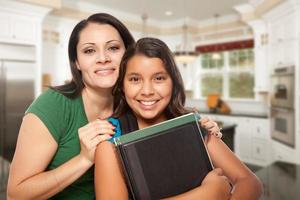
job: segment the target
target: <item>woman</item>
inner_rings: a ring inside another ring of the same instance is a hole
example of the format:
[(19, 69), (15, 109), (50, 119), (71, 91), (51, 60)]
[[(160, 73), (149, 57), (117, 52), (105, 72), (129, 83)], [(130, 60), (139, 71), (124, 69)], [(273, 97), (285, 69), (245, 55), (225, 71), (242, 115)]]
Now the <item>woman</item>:
[(118, 77), (120, 61), (127, 47), (134, 43), (134, 39), (126, 27), (118, 20), (109, 14), (99, 13), (79, 22), (74, 28), (70, 37), (68, 49), (70, 65), (72, 73), (72, 81), (67, 84), (49, 89), (35, 100), (26, 112), (20, 130), (15, 153), (10, 170), (7, 193), (8, 199), (82, 199), (95, 199), (94, 190), (93, 170), (95, 147), (102, 141), (111, 137), (114, 127), (104, 119), (108, 118), (113, 112), (113, 103), (112, 89)]
[[(120, 75), (114, 90), (116, 111), (115, 112), (115, 117), (121, 117), (125, 115), (129, 112), (133, 113), (136, 119), (137, 127), (141, 129), (187, 113), (187, 111), (184, 107), (185, 98), (182, 80), (171, 53), (167, 46), (160, 40), (152, 38), (143, 38), (138, 41), (135, 46), (128, 48), (123, 57), (120, 69)], [(207, 134), (206, 143), (213, 165), (222, 169), (216, 169), (207, 175), (200, 186), (192, 190), (174, 197), (170, 197), (170, 199), (219, 199), (254, 200), (259, 199), (262, 192), (261, 184), (254, 174), (239, 160), (219, 138)], [(95, 171), (96, 197), (100, 199), (128, 199), (128, 193), (118, 161), (117, 155), (112, 143), (104, 142), (99, 144), (96, 151)], [(231, 195), (230, 191), (231, 187), (227, 181), (226, 176), (234, 187)], [(110, 157), (109, 161), (106, 157)]]

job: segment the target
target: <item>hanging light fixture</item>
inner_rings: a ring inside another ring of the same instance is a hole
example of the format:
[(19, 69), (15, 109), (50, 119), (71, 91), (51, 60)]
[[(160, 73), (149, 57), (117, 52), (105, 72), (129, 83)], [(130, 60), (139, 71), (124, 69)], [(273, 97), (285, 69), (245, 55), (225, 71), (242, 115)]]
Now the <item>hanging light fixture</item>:
[[(181, 63), (185, 66), (195, 60), (198, 54), (192, 47), (189, 43), (188, 38), (188, 30), (187, 19), (187, 15), (186, 15), (184, 19), (184, 23), (182, 27), (182, 31), (183, 35), (182, 36), (182, 42), (179, 49), (174, 52), (174, 54), (176, 62)], [(186, 2), (187, 1), (183, 1), (183, 13), (187, 14)]]
[(182, 42), (180, 46), (179, 50), (174, 52), (175, 58), (175, 59), (178, 63), (182, 63), (185, 65), (193, 61), (194, 61), (198, 54), (196, 51), (192, 50), (191, 49), (188, 42), (188, 27), (186, 23), (187, 22), (185, 22), (182, 28), (183, 29), (182, 31), (183, 33)]
[(142, 22), (142, 26), (141, 37), (147, 37), (148, 36), (147, 33), (147, 23), (148, 15), (144, 12), (141, 16)]
[[(215, 26), (216, 40), (218, 40), (218, 33), (219, 35), (218, 30), (218, 22), (219, 14), (216, 14), (214, 15), (215, 19)], [(218, 53), (216, 48), (215, 51), (212, 55), (212, 59), (215, 60), (220, 60), (221, 58), (221, 56), (219, 52)]]

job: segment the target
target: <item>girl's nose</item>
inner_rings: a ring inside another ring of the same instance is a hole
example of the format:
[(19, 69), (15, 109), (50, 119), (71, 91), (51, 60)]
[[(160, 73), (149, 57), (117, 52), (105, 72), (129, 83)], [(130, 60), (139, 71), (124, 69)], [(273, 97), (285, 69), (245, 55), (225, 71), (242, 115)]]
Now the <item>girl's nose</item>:
[(150, 95), (154, 94), (154, 89), (153, 85), (151, 81), (145, 81), (142, 86), (141, 91), (142, 95)]

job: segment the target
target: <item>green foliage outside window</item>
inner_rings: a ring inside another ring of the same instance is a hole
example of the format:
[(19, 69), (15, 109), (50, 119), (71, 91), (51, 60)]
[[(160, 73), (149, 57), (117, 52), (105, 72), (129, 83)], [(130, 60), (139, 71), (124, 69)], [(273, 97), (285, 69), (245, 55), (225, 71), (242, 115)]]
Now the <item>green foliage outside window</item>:
[(215, 93), (223, 95), (221, 94), (223, 94), (222, 90), (223, 86), (223, 79), (222, 75), (210, 75), (201, 78), (201, 88), (202, 96), (207, 96), (208, 94)]
[[(215, 93), (221, 94), (224, 98), (224, 93), (226, 94), (226, 98), (242, 98), (249, 99), (254, 98), (254, 90), (253, 92), (254, 84), (254, 56), (253, 49), (241, 49), (229, 51), (219, 52), (220, 59), (214, 59), (214, 53), (207, 53), (201, 55), (201, 64), (203, 71), (200, 82), (201, 86), (201, 93), (202, 97), (206, 97), (208, 94)], [(226, 88), (223, 87), (227, 84)]]
[(211, 53), (203, 54), (202, 57), (202, 68), (207, 69), (219, 69), (223, 68), (224, 64), (224, 55), (221, 51), (221, 53), (219, 53), (220, 57), (220, 59), (213, 59), (213, 54)]
[(229, 64), (230, 68), (240, 68), (247, 67), (251, 66), (254, 67), (254, 60), (253, 49), (240, 49), (242, 50), (237, 50), (229, 51)]
[(254, 78), (252, 74), (248, 73), (241, 73), (237, 74), (231, 74), (229, 80), (229, 96), (232, 98), (254, 98), (254, 94), (253, 90), (254, 86)]

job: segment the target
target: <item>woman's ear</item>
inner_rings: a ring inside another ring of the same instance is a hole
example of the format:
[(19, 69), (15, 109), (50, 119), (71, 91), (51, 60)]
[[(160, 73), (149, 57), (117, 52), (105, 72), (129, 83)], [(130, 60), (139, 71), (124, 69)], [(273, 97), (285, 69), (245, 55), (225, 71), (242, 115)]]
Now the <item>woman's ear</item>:
[(77, 61), (75, 63), (78, 70), (81, 71), (80, 66)]

